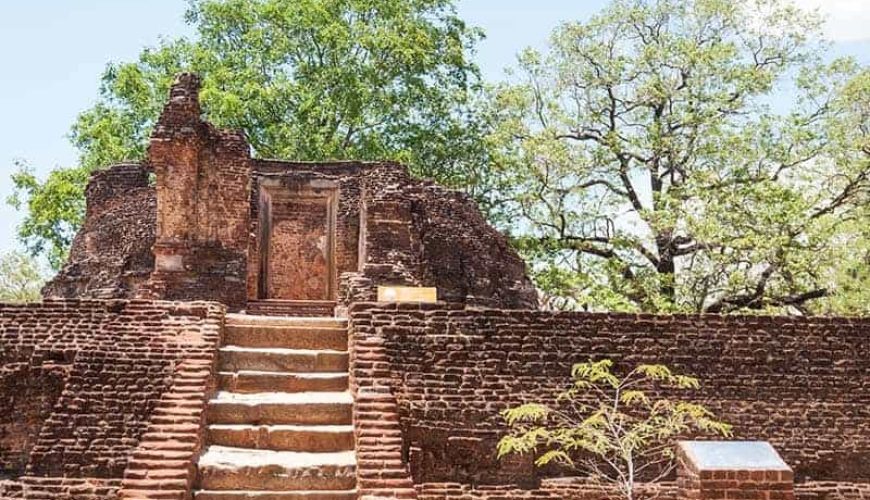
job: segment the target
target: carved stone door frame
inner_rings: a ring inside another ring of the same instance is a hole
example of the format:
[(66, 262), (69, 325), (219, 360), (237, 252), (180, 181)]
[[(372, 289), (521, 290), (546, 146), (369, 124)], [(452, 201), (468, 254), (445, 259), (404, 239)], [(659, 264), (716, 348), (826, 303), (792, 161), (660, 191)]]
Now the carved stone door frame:
[(326, 208), (326, 218), (324, 222), (326, 238), (324, 255), (327, 267), (326, 290), (328, 300), (335, 300), (337, 292), (336, 251), (336, 235), (338, 204), (338, 185), (334, 182), (314, 179), (306, 182), (295, 182), (289, 185), (278, 178), (264, 178), (260, 183), (258, 238), (259, 242), (259, 272), (257, 284), (257, 295), (259, 300), (266, 300), (274, 298), (269, 296), (270, 283), (269, 278), (270, 271), (273, 224), (273, 199), (287, 197), (298, 199), (322, 200)]

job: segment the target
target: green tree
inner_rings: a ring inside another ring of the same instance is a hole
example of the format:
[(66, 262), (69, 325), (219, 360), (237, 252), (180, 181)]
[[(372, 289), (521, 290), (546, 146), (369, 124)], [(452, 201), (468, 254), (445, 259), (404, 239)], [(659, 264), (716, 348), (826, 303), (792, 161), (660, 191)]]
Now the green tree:
[(16, 189), (6, 202), (19, 210), (26, 207), (26, 215), (18, 230), (18, 236), (32, 256), (44, 255), (53, 269), (58, 269), (65, 262), (68, 249), (83, 218), (85, 210), (84, 191), (89, 174), (89, 168), (59, 168), (52, 171), (44, 182), (40, 182), (29, 165), (23, 162), (17, 162), (18, 170), (11, 177)]
[[(813, 312), (838, 290), (831, 271), (837, 269), (843, 253), (843, 232), (849, 220), (859, 218), (870, 169), (852, 126), (868, 124), (857, 111), (845, 105), (842, 88), (862, 70), (850, 59), (824, 64), (818, 19), (781, 0), (616, 0), (588, 22), (567, 22), (554, 31), (549, 52), (524, 51), (510, 81), (494, 88), (490, 120), (498, 126), (489, 139), (495, 153), (501, 219), (532, 264), (537, 283), (559, 307), (589, 306), (617, 310), (728, 312), (738, 310)], [(785, 107), (775, 99), (778, 89), (796, 98)]]
[(503, 411), (502, 415), (511, 431), (498, 443), (498, 455), (534, 453), (537, 467), (554, 463), (574, 469), (606, 487), (614, 488), (622, 498), (629, 500), (635, 498), (637, 482), (656, 482), (671, 473), (675, 465), (674, 447), (676, 438), (692, 432), (724, 436), (730, 436), (731, 426), (715, 419), (711, 412), (702, 406), (691, 402), (667, 399), (654, 391), (666, 388), (672, 391), (695, 389), (699, 387), (698, 379), (674, 373), (664, 365), (639, 365), (621, 378), (613, 373), (611, 360), (575, 364), (572, 369), (573, 384), (556, 399), (563, 404), (557, 407), (530, 403)]
[(28, 213), (20, 233), (33, 253), (49, 252), (58, 264), (82, 218), (81, 193), (88, 172), (119, 161), (143, 159), (152, 127), (164, 103), (173, 77), (182, 70), (196, 72), (203, 77), (202, 101), (209, 120), (219, 126), (244, 129), (257, 156), (311, 160), (336, 159), (390, 159), (407, 163), (417, 175), (433, 177), (452, 186), (479, 184), (484, 153), (470, 99), (478, 85), (478, 70), (469, 58), (482, 34), (457, 17), (452, 0), (192, 0), (185, 20), (197, 30), (193, 39), (178, 38), (144, 50), (134, 63), (110, 64), (103, 76), (99, 103), (82, 113), (72, 128), (71, 139), (82, 154), (77, 168), (54, 170), (43, 183), (24, 169), (13, 178), (19, 193), (18, 202), (27, 203)]
[(22, 252), (10, 251), (0, 255), (0, 302), (8, 302), (19, 303), (40, 301), (41, 297), (40, 291), (45, 279), (34, 259)]
[[(837, 265), (829, 269), (831, 286), (835, 292), (826, 297), (823, 310), (839, 314), (859, 314), (870, 315), (870, 190), (864, 182), (854, 184), (854, 194), (859, 208), (845, 215), (842, 221), (843, 230), (839, 231), (836, 242), (838, 250)], [(839, 155), (836, 159), (845, 170), (853, 169), (863, 173), (866, 178), (870, 169), (870, 70), (866, 68), (845, 84), (832, 104), (837, 111), (827, 125), (830, 137), (838, 146)]]

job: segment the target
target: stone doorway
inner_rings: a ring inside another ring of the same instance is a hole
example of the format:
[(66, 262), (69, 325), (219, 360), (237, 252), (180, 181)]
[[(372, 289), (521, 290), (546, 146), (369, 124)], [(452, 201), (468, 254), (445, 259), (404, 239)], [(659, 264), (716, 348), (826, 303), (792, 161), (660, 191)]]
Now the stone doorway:
[(260, 272), (258, 287), (258, 299), (264, 300), (326, 301), (335, 299), (336, 291), (335, 248), (336, 208), (336, 188), (330, 183), (319, 183), (314, 181), (294, 186), (261, 186), (260, 212)]

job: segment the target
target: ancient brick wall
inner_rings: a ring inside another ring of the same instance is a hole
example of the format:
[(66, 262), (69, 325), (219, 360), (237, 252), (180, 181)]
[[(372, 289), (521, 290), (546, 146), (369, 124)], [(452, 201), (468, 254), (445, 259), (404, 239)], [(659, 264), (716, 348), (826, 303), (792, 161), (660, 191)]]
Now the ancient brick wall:
[(449, 190), (430, 182), (420, 182), (413, 191), (411, 207), (415, 231), (419, 234), (422, 250), (421, 258), (423, 282), (439, 289), (440, 300), (464, 303), (468, 305), (489, 307), (531, 309), (537, 308), (537, 297), (535, 288), (527, 277), (525, 263), (510, 246), (508, 240), (487, 222), (475, 203), (465, 194)]
[[(450, 500), (454, 499), (469, 500), (607, 500), (620, 498), (619, 493), (610, 488), (593, 486), (586, 482), (572, 478), (555, 478), (553, 479), (543, 479), (540, 484), (532, 488), (520, 488), (513, 485), (472, 485), (465, 483), (452, 482), (444, 483), (424, 483), (416, 485), (418, 500)], [(674, 482), (663, 481), (659, 483), (639, 484), (634, 498), (664, 500), (684, 500)]]
[(234, 309), (243, 308), (246, 301), (245, 287), (249, 230), (250, 178), (250, 149), (242, 132), (216, 129), (202, 119), (198, 96), (200, 81), (195, 75), (181, 74), (173, 85), (168, 102), (156, 125), (149, 144), (148, 157), (156, 175), (157, 207), (156, 221), (155, 264), (146, 296), (174, 300), (218, 300)]
[(0, 477), (5, 476), (17, 477), (24, 473), (32, 449), (36, 442), (42, 425), (48, 418), (54, 405), (60, 396), (68, 374), (63, 365), (31, 366), (27, 360), (15, 361), (5, 361), (0, 372), (0, 393), (5, 399), (3, 403), (4, 411), (0, 415)]
[(866, 481), (860, 483), (829, 481), (808, 481), (795, 485), (795, 494), (798, 499), (803, 500), (867, 500), (870, 496), (870, 482)]
[(771, 500), (795, 500), (793, 472), (789, 471), (767, 470), (729, 470), (701, 471), (695, 470), (690, 466), (685, 466), (682, 460), (677, 475), (678, 494), (680, 499), (696, 499), (700, 500), (713, 499), (756, 500), (760, 499)]
[[(192, 445), (184, 461), (175, 449), (174, 464), (164, 464), (162, 480), (173, 479), (176, 490), (185, 490), (187, 482), (178, 483), (180, 474), (189, 474), (198, 447), (199, 420), (204, 409), (207, 387), (223, 320), (223, 308), (217, 304), (196, 302), (188, 303), (78, 300), (26, 305), (0, 305), (0, 472), (11, 480), (0, 486), (1, 495), (28, 498), (115, 498), (124, 475), (144, 470), (141, 461), (142, 456), (168, 442), (187, 442)], [(188, 412), (199, 409), (195, 423), (166, 410), (183, 403)], [(178, 471), (175, 476), (165, 474), (173, 465)]]
[(155, 238), (156, 197), (154, 187), (149, 185), (147, 165), (131, 164), (120, 164), (93, 173), (86, 189), (86, 216), (82, 227), (73, 241), (68, 260), (62, 269), (43, 289), (43, 296), (58, 298), (121, 298), (134, 296), (135, 292), (148, 278), (153, 268), (153, 256), (151, 251)]
[(475, 203), (463, 194), (442, 188), (431, 182), (412, 179), (406, 168), (397, 164), (370, 164), (362, 180), (360, 259), (362, 265), (359, 273), (344, 276), (340, 294), (344, 303), (372, 300), (376, 297), (376, 286), (382, 284), (437, 287), (440, 299), (448, 302), (509, 308), (537, 308), (536, 291), (525, 273), (525, 264), (509, 245), (507, 239), (486, 222)]
[(645, 362), (665, 363), (681, 372), (699, 377), (703, 383), (697, 399), (734, 426), (735, 438), (769, 440), (795, 472), (797, 481), (866, 482), (870, 476), (870, 347), (870, 319), (710, 316), (666, 316), (459, 309), (442, 305), (405, 305), (381, 306), (357, 304), (351, 308), (351, 327), (353, 341), (378, 346), (380, 358), (351, 365), (356, 380), (375, 380), (370, 385), (394, 398), (403, 438), (402, 449), (422, 498), (439, 498), (445, 482), (469, 485), (518, 485), (533, 489), (542, 475), (524, 459), (496, 462), (494, 446), (504, 429), (497, 413), (503, 408), (530, 400), (551, 402), (554, 394), (565, 387), (571, 364), (591, 358), (613, 358), (620, 367)]

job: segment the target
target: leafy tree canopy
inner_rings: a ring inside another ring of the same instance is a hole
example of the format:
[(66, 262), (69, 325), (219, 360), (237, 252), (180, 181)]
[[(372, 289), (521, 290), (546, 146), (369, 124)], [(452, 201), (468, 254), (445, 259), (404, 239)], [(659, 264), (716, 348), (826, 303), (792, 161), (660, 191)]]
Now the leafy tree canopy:
[[(781, 0), (617, 0), (590, 21), (565, 23), (554, 31), (548, 52), (524, 51), (511, 81), (494, 88), (490, 118), (497, 128), (489, 138), (496, 155), (500, 218), (534, 266), (537, 281), (559, 307), (587, 306), (619, 310), (728, 312), (738, 310), (816, 311), (846, 308), (861, 301), (842, 295), (867, 287), (866, 244), (868, 176), (869, 172), (867, 71), (848, 59), (824, 63), (817, 18)], [(795, 97), (785, 108), (773, 98), (779, 92)], [(838, 278), (848, 274), (851, 285)], [(854, 249), (865, 248), (857, 259)]]
[(657, 311), (867, 312), (870, 270), (870, 71), (849, 59), (827, 60), (817, 17), (794, 8), (787, 0), (616, 0), (587, 22), (565, 22), (554, 31), (548, 52), (525, 51), (511, 77), (480, 99), (478, 72), (470, 58), (481, 33), (458, 19), (451, 0), (193, 0), (186, 16), (196, 36), (169, 40), (142, 52), (137, 62), (110, 65), (104, 74), (99, 103), (79, 116), (70, 137), (82, 153), (78, 167), (55, 170), (42, 182), (25, 165), (12, 177), (17, 189), (11, 204), (28, 211), (18, 234), (33, 254), (44, 254), (58, 268), (83, 217), (83, 187), (91, 170), (122, 160), (143, 158), (152, 126), (164, 102), (173, 75), (185, 69), (205, 76), (202, 97), (209, 119), (221, 126), (245, 129), (257, 156), (316, 160), (330, 158), (393, 159), (409, 164), (414, 172), (469, 191), (530, 261), (534, 276), (551, 307)]
[(150, 131), (162, 108), (175, 73), (193, 70), (204, 78), (201, 98), (209, 119), (218, 126), (244, 129), (257, 156), (311, 160), (334, 159), (393, 159), (409, 164), (416, 174), (433, 177), (449, 185), (478, 185), (482, 151), (469, 107), (469, 96), (478, 84), (478, 71), (470, 57), (482, 33), (459, 19), (450, 0), (192, 0), (185, 19), (196, 29), (196, 37), (170, 40), (143, 51), (136, 62), (109, 65), (103, 76), (99, 103), (82, 113), (72, 128), (71, 139), (81, 153), (78, 167), (54, 170), (42, 183), (26, 168), (12, 177), (18, 191), (12, 203), (27, 207), (27, 216), (18, 233), (33, 253), (48, 253), (54, 266), (59, 266), (83, 215), (82, 189), (90, 171), (116, 162), (144, 158)]
[(0, 302), (22, 303), (39, 301), (41, 297), (40, 291), (45, 279), (37, 263), (27, 254), (15, 251), (0, 254)]

